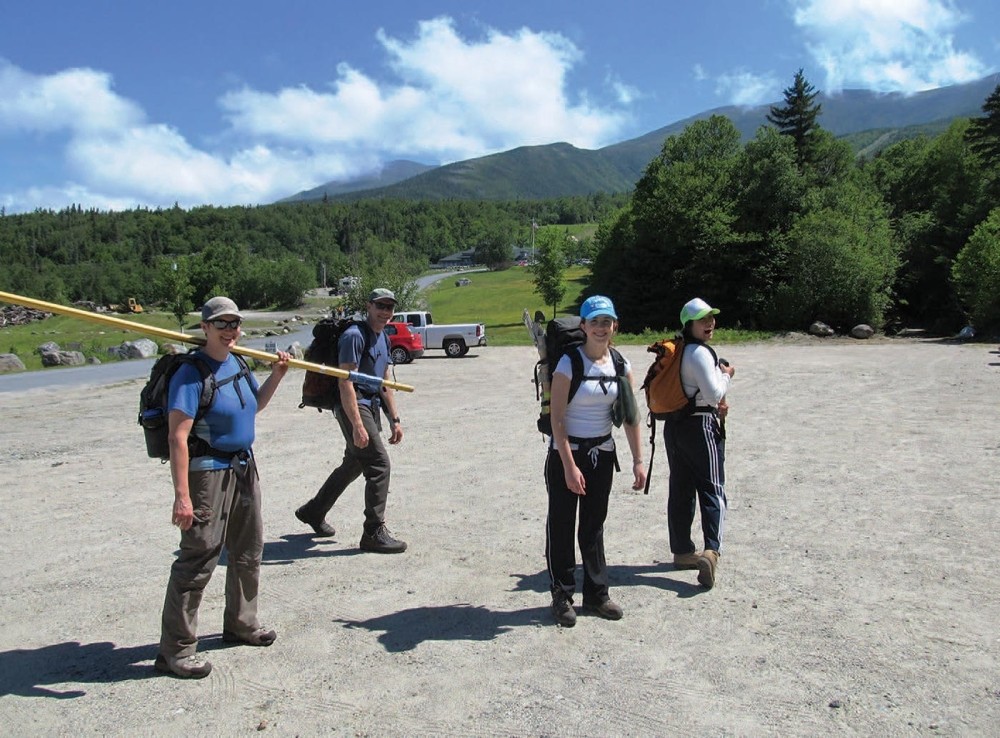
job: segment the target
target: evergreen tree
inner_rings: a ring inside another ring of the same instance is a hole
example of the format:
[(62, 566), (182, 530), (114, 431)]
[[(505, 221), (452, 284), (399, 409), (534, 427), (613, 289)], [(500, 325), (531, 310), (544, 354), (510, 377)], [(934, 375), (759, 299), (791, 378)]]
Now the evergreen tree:
[(972, 119), (966, 133), (966, 139), (970, 147), (980, 158), (983, 162), (986, 176), (994, 195), (1000, 195), (1000, 85), (998, 85), (982, 106), (985, 116)]
[(822, 105), (813, 102), (819, 93), (805, 78), (801, 67), (794, 76), (793, 84), (783, 91), (785, 103), (783, 107), (771, 106), (767, 119), (778, 128), (782, 134), (791, 136), (795, 142), (798, 163), (800, 170), (813, 160), (815, 134), (820, 128), (817, 119), (821, 111)]

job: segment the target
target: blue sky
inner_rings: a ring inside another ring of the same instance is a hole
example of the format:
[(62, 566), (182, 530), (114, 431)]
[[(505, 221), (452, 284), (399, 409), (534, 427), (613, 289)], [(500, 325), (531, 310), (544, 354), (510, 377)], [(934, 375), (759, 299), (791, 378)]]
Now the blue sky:
[(714, 107), (777, 102), (799, 67), (817, 88), (830, 93), (847, 88), (911, 92), (973, 80), (1000, 71), (1000, 11), (995, 0), (636, 0), (491, 0), (328, 2), (240, 0), (91, 2), (37, 0), (8, 4), (0, 16), (0, 205), (9, 213), (79, 205), (101, 209), (267, 203), (322, 183), (368, 173), (394, 158), (441, 164), (528, 145), (566, 141), (582, 148), (597, 148), (643, 134)]

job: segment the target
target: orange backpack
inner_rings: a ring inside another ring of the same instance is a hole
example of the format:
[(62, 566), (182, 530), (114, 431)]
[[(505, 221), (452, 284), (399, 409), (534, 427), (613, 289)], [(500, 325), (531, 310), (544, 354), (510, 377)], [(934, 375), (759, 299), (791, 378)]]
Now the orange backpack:
[[(648, 369), (641, 388), (645, 393), (646, 401), (649, 412), (647, 423), (651, 430), (650, 438), (651, 450), (644, 493), (648, 494), (652, 470), (653, 456), (655, 452), (656, 420), (677, 420), (689, 416), (695, 409), (695, 398), (686, 396), (681, 381), (681, 366), (685, 345), (685, 338), (679, 334), (672, 338), (659, 341), (650, 345), (646, 351), (656, 354), (656, 358)], [(698, 343), (707, 347), (718, 362), (714, 349), (702, 342), (691, 340), (690, 343)]]
[(656, 354), (656, 358), (649, 368), (641, 388), (645, 393), (647, 405), (652, 420), (668, 419), (675, 413), (683, 410), (693, 403), (693, 398), (688, 398), (684, 392), (680, 377), (680, 370), (685, 344), (684, 338), (679, 335), (673, 338), (659, 341), (649, 346), (646, 351)]

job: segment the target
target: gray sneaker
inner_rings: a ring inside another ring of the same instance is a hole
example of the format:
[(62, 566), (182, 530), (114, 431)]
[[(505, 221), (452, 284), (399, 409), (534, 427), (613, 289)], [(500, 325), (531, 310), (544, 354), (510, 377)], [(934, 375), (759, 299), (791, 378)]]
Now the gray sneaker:
[(203, 678), (209, 675), (212, 669), (212, 664), (204, 657), (198, 654), (181, 657), (170, 657), (158, 654), (153, 667), (158, 671), (170, 674), (180, 678), (197, 679)]
[(407, 547), (406, 543), (400, 540), (395, 539), (386, 526), (383, 524), (372, 533), (364, 533), (361, 538), (359, 546), (364, 551), (382, 553), (401, 553), (405, 551)]

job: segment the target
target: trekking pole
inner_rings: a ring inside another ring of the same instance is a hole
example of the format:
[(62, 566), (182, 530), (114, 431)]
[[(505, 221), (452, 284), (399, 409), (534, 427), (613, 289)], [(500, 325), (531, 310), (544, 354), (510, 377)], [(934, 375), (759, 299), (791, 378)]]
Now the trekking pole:
[[(0, 301), (18, 304), (46, 312), (59, 313), (91, 322), (115, 327), (130, 331), (148, 334), (171, 340), (198, 345), (204, 345), (206, 339), (155, 326), (150, 326), (116, 317), (101, 314), (0, 291)], [(405, 392), (414, 392), (414, 387), (401, 383), (334, 367), (292, 358), (288, 362), (289, 366), (348, 380), (375, 388), (381, 386)], [(276, 354), (237, 345), (232, 348), (232, 352), (270, 363), (281, 360)]]

